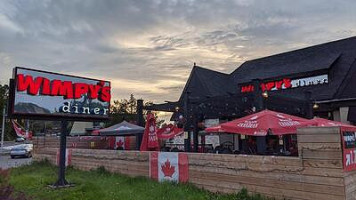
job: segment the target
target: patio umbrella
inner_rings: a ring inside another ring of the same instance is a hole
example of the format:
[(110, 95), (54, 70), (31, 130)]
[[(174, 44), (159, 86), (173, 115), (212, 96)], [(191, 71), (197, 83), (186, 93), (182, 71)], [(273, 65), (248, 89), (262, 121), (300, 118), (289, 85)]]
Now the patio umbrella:
[(218, 126), (209, 127), (205, 129), (205, 132), (210, 133), (220, 133), (225, 132), (224, 129), (222, 129), (221, 125), (216, 125)]
[(182, 134), (185, 131), (181, 128), (178, 128), (176, 125), (170, 124), (157, 130), (157, 135), (159, 139), (171, 139), (178, 135)]
[(268, 110), (265, 110), (260, 112), (249, 115), (245, 117), (221, 124), (222, 129), (226, 132), (233, 133), (248, 135), (257, 136), (263, 136), (267, 135), (269, 131), (274, 135), (278, 135), (291, 134), (296, 133), (297, 128), (302, 126), (302, 124), (305, 126), (315, 124), (315, 122), (302, 118), (282, 113), (272, 111)]
[[(326, 127), (331, 127), (335, 126), (346, 127), (356, 128), (355, 126), (348, 124), (336, 121), (329, 120), (322, 118), (317, 118), (316, 116), (316, 118), (309, 120), (314, 122), (313, 126)], [(305, 123), (302, 123), (302, 127), (304, 124)], [(309, 123), (307, 126), (310, 125)]]

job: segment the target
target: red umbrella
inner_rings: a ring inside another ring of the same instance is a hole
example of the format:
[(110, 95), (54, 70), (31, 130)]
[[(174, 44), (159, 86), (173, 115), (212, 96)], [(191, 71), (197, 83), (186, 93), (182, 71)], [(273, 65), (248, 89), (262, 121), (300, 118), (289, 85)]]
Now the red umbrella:
[(145, 151), (150, 150), (157, 151), (159, 150), (159, 146), (157, 134), (156, 122), (155, 117), (152, 113), (148, 113), (147, 115), (147, 119), (141, 145), (140, 147), (140, 151)]
[[(356, 128), (356, 127), (349, 124), (347, 124), (340, 122), (329, 120), (322, 118), (316, 118), (309, 120), (314, 122), (313, 126), (328, 127), (339, 126), (342, 127), (349, 127)], [(304, 125), (303, 122), (302, 125)], [(309, 123), (308, 125), (310, 125)]]
[(263, 136), (267, 135), (268, 131), (270, 131), (275, 135), (291, 134), (296, 133), (297, 128), (302, 126), (302, 122), (305, 126), (315, 124), (315, 122), (302, 118), (282, 113), (272, 111), (268, 110), (265, 110), (260, 112), (241, 118), (225, 123), (221, 124), (222, 129), (227, 132), (247, 135), (258, 136)]
[(205, 129), (205, 132), (210, 133), (217, 133), (226, 132), (222, 129), (221, 125), (219, 125), (217, 126), (209, 127)]
[(176, 125), (170, 124), (157, 130), (157, 135), (159, 139), (169, 139), (173, 138), (178, 135), (182, 134), (185, 131), (181, 128), (178, 128)]

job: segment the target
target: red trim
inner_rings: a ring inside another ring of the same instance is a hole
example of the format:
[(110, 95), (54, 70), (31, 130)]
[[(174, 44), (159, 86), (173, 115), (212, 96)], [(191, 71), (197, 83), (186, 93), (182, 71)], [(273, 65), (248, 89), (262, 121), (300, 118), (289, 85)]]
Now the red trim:
[(158, 154), (160, 153), (156, 152), (151, 152), (150, 155), (150, 178), (151, 178), (158, 181)]
[(189, 176), (189, 166), (188, 157), (186, 153), (179, 153), (178, 156), (179, 172), (179, 182), (181, 183), (188, 182)]
[(126, 136), (128, 137), (125, 137), (124, 145), (124, 149), (126, 150), (130, 150), (130, 136)]

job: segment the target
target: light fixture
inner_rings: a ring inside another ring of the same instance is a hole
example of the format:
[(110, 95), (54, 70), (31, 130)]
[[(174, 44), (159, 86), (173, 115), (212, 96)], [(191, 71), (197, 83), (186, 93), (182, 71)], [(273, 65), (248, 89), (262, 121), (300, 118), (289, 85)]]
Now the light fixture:
[(253, 111), (251, 112), (256, 112), (256, 107), (254, 105), (251, 110)]
[(176, 112), (178, 112), (180, 108), (177, 106), (175, 108)]
[(313, 108), (314, 109), (318, 109), (319, 107), (320, 106), (316, 103), (314, 103)]
[(262, 95), (264, 98), (268, 98), (268, 92), (266, 91), (265, 90), (262, 94)]

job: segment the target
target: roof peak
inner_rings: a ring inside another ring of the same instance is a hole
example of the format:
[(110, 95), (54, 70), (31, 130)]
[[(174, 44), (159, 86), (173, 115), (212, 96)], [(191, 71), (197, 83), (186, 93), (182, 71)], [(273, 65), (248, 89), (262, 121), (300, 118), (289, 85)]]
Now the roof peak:
[(229, 74), (222, 72), (221, 72), (214, 70), (203, 67), (196, 65), (194, 65), (192, 71), (197, 70), (201, 70), (209, 72), (218, 73), (224, 75), (229, 75)]

